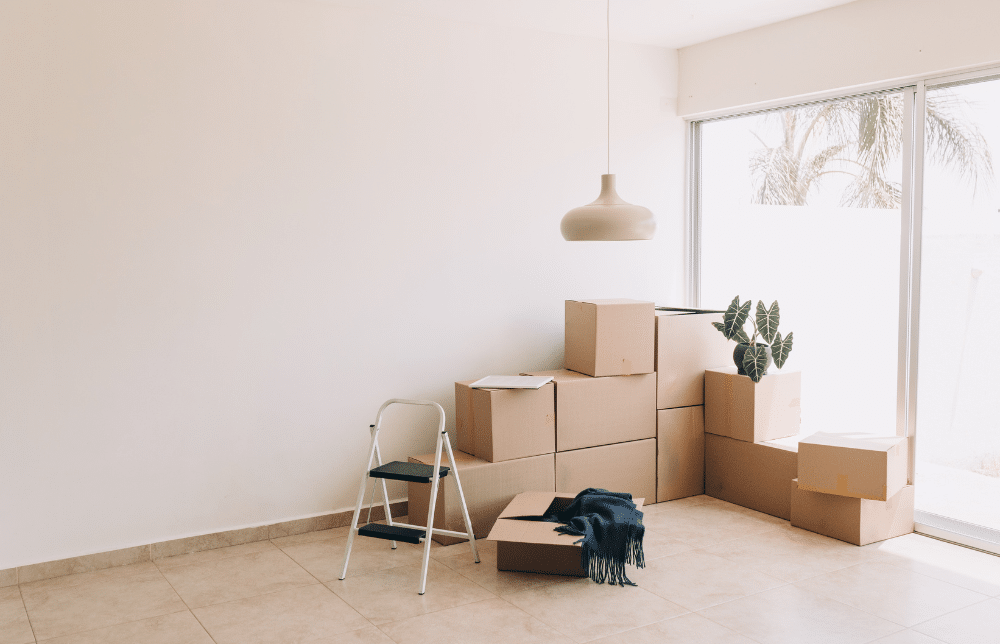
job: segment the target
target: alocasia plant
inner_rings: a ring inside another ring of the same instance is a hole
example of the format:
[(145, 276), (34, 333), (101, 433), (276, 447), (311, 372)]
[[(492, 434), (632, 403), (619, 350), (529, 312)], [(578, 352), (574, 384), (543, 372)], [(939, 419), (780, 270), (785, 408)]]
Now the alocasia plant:
[[(712, 323), (726, 338), (748, 346), (742, 359), (742, 370), (756, 383), (765, 375), (768, 364), (768, 346), (771, 350), (771, 356), (777, 369), (781, 369), (791, 352), (793, 341), (793, 333), (789, 332), (783, 339), (778, 329), (780, 314), (778, 302), (774, 301), (769, 308), (765, 308), (762, 301), (758, 301), (754, 317), (750, 317), (752, 299), (741, 304), (737, 295), (732, 302), (723, 316), (723, 322)], [(752, 336), (746, 333), (744, 326), (749, 317), (753, 325)], [(758, 338), (764, 341), (759, 343)]]

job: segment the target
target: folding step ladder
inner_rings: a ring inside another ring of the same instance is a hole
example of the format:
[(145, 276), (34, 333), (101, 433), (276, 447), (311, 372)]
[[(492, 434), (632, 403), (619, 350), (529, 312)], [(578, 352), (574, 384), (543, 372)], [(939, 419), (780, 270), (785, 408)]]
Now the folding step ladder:
[[(437, 402), (399, 399), (390, 399), (379, 408), (375, 424), (370, 426), (371, 440), (367, 465), (363, 474), (346, 546), (341, 580), (346, 578), (355, 533), (360, 536), (370, 537), (392, 541), (392, 550), (397, 548), (397, 541), (418, 544), (423, 540), (424, 548), (419, 594), (424, 595), (433, 533), (468, 539), (476, 563), (480, 562), (475, 542), (475, 538), (448, 435), (445, 429), (445, 412)], [(436, 407), (439, 417), (434, 465), (394, 461), (386, 464), (382, 463), (378, 441), (383, 411), (392, 404), (420, 405)], [(392, 521), (385, 479), (432, 484), (426, 526), (398, 523)], [(467, 532), (459, 532), (433, 528), (433, 520), (440, 479), (447, 476), (449, 472), (453, 474)], [(370, 523), (371, 509), (378, 481), (373, 485), (366, 525), (358, 528), (358, 521), (369, 478), (380, 479), (386, 520), (386, 524)], [(450, 467), (441, 467), (442, 451), (443, 445), (447, 450)], [(377, 466), (372, 468), (373, 459)]]

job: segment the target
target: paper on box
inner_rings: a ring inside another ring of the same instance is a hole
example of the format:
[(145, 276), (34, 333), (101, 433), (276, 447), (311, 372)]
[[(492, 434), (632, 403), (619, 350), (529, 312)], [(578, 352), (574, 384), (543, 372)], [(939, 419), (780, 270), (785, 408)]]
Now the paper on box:
[(662, 502), (697, 495), (704, 494), (705, 435), (704, 430), (704, 409), (701, 405), (672, 409), (658, 410), (657, 415), (657, 487), (656, 502)]
[(472, 454), (491, 462), (498, 462), (554, 452), (556, 447), (555, 422), (555, 386), (551, 382), (537, 389), (471, 389), (473, 440)]
[(732, 367), (706, 369), (705, 374), (705, 422), (706, 432), (748, 442), (763, 442), (798, 435), (801, 418), (800, 402), (801, 374), (797, 371), (781, 371), (767, 374), (756, 384), (747, 376), (738, 375), (736, 366)]
[(784, 519), (789, 520), (791, 515), (790, 481), (797, 476), (797, 455), (794, 439), (780, 442), (752, 443), (713, 434), (705, 434), (705, 491), (707, 495)]
[(654, 373), (654, 303), (627, 299), (605, 299), (601, 300), (567, 300), (565, 304), (565, 365), (568, 369), (596, 377)]
[(657, 374), (657, 409), (672, 408), (704, 404), (704, 382), (706, 369), (731, 365), (734, 346), (710, 323), (722, 321), (722, 312), (689, 310), (664, 311), (656, 310), (655, 370)]
[(556, 483), (556, 492), (576, 494), (587, 488), (602, 488), (614, 492), (628, 492), (635, 498), (639, 497), (653, 499), (656, 494), (656, 439), (641, 440), (557, 453), (555, 457)]
[(906, 438), (857, 432), (845, 433), (828, 433), (820, 432), (803, 439), (799, 445), (798, 479), (800, 488), (809, 491), (873, 500), (886, 501), (907, 484), (907, 459)]
[(909, 484), (885, 501), (879, 501), (814, 492), (802, 489), (794, 479), (791, 485), (791, 525), (860, 546), (910, 533), (914, 527), (914, 488)]

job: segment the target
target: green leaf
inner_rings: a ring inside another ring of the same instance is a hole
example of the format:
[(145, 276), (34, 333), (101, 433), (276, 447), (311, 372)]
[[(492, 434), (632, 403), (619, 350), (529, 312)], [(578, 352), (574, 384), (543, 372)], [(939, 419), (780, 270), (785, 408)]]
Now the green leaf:
[(772, 343), (777, 332), (780, 317), (778, 304), (775, 300), (769, 309), (764, 308), (762, 301), (758, 301), (756, 309), (756, 320), (757, 330), (768, 344)]
[[(722, 333), (727, 336), (726, 332), (725, 327), (722, 322), (712, 322), (712, 325)], [(728, 335), (727, 338), (728, 340)]]
[(744, 329), (740, 328), (734, 339), (739, 343), (749, 344), (751, 340), (749, 336)]
[(774, 341), (772, 344), (772, 357), (775, 365), (778, 369), (782, 368), (792, 349), (793, 341), (793, 333), (789, 332), (783, 340), (780, 333), (777, 333)]
[(739, 302), (739, 296), (736, 296), (728, 308), (723, 317), (723, 327), (722, 331), (726, 338), (731, 340), (744, 341), (738, 339), (741, 333), (746, 337), (743, 327), (749, 314), (752, 301), (748, 301), (741, 305)]
[(743, 359), (743, 369), (753, 382), (758, 383), (765, 374), (768, 362), (767, 346), (762, 344), (757, 344), (749, 347), (745, 353)]

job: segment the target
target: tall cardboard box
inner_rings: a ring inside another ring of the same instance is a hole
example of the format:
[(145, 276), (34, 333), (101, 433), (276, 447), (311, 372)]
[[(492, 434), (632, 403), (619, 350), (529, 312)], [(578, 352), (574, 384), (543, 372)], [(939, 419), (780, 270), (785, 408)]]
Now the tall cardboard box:
[(609, 377), (592, 377), (565, 369), (561, 370), (532, 372), (526, 375), (553, 377), (556, 391), (556, 451), (564, 451), (656, 437), (655, 374)]
[(712, 326), (712, 322), (722, 322), (722, 312), (687, 309), (658, 309), (656, 313), (655, 368), (657, 376), (657, 409), (661, 409), (700, 405), (704, 405), (704, 382), (706, 369), (731, 366), (734, 346), (716, 329)]
[(691, 406), (657, 411), (657, 487), (656, 502), (663, 502), (704, 493), (705, 434), (704, 429), (704, 408), (700, 406)]
[(790, 482), (797, 474), (797, 458), (796, 445), (790, 441), (754, 443), (712, 434), (705, 434), (705, 490), (707, 495), (787, 520), (791, 518), (791, 503)]
[(776, 371), (765, 376), (756, 384), (747, 376), (738, 375), (737, 368), (732, 367), (706, 369), (705, 376), (705, 432), (749, 442), (762, 442), (797, 435), (800, 429), (801, 415), (801, 374), (797, 371)]
[[(487, 535), (504, 507), (519, 493), (531, 490), (554, 492), (554, 456), (549, 454), (495, 463), (491, 463), (464, 452), (453, 451), (475, 535), (479, 538)], [(466, 530), (452, 473), (440, 480), (433, 527), (462, 532)], [(426, 525), (431, 483), (412, 483), (408, 484), (408, 523), (415, 525)], [(461, 542), (465, 539), (441, 535), (433, 535), (433, 540), (445, 546)], [(409, 457), (410, 462), (434, 465), (434, 453)], [(442, 465), (449, 466), (447, 456), (443, 452)]]
[(904, 437), (879, 435), (859, 432), (843, 433), (829, 433), (819, 432), (800, 441), (798, 473), (799, 488), (808, 491), (881, 501), (887, 501), (907, 484), (907, 443)]
[(791, 485), (791, 525), (860, 546), (911, 533), (914, 527), (914, 489), (912, 485), (905, 486), (886, 501), (879, 501), (814, 492), (802, 489), (794, 479)]
[(475, 380), (455, 382), (455, 411), (456, 433), (456, 446), (458, 450), (471, 454), (475, 451), (473, 435), (472, 390), (470, 386)]
[(635, 498), (653, 499), (656, 494), (656, 439), (643, 440), (555, 453), (556, 491), (574, 495), (587, 488), (601, 488), (616, 492), (628, 492)]
[(556, 428), (555, 387), (551, 382), (538, 389), (471, 389), (473, 437), (473, 454), (490, 462), (498, 462), (555, 452), (556, 446)]
[(654, 303), (627, 299), (605, 299), (599, 300), (565, 301), (565, 365), (568, 369), (595, 377), (654, 373)]

